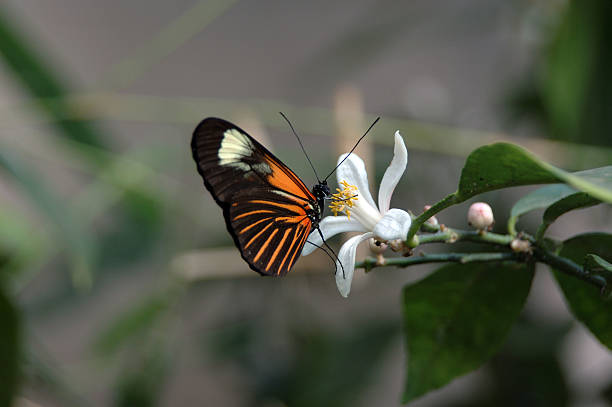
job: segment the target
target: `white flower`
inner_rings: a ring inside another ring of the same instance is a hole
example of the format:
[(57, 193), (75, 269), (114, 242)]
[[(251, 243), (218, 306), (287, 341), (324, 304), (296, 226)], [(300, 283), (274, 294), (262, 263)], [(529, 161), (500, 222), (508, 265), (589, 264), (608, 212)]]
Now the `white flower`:
[[(399, 240), (404, 240), (411, 224), (411, 217), (406, 211), (399, 209), (389, 209), (392, 193), (404, 172), (407, 165), (407, 150), (400, 134), (396, 130), (395, 137), (394, 156), (384, 175), (380, 186), (377, 207), (369, 191), (367, 175), (363, 161), (355, 154), (351, 154), (338, 168), (336, 172), (338, 183), (344, 188), (334, 195), (330, 207), (335, 214), (343, 213), (347, 216), (327, 216), (319, 224), (323, 236), (326, 240), (339, 233), (348, 232), (366, 232), (348, 239), (342, 246), (338, 254), (338, 258), (342, 265), (337, 264), (336, 282), (342, 296), (347, 297), (350, 291), (354, 270), (356, 251), (358, 244), (372, 238), (384, 243)], [(309, 236), (308, 241), (314, 244), (306, 244), (301, 255), (307, 255), (316, 249), (315, 245), (322, 246), (322, 240), (319, 233), (315, 232)], [(338, 163), (345, 159), (346, 153), (338, 157)]]

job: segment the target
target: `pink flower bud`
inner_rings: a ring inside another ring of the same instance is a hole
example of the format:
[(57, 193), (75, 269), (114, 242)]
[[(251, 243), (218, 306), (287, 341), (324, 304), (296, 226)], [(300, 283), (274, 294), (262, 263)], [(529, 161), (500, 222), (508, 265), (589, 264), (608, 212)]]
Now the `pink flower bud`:
[(468, 211), (468, 223), (473, 227), (479, 230), (487, 230), (491, 228), (494, 222), (493, 213), (491, 207), (486, 203), (482, 202), (478, 202), (471, 205)]

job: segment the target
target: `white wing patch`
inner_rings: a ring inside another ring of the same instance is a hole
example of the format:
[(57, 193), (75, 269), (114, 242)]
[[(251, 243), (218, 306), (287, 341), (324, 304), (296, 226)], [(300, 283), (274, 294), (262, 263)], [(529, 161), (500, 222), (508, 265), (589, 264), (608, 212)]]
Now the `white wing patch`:
[(245, 135), (234, 129), (230, 129), (224, 132), (220, 147), (218, 151), (218, 156), (220, 161), (220, 165), (226, 165), (234, 163), (241, 160), (242, 157), (252, 155), (253, 146), (249, 139)]
[(220, 147), (218, 151), (219, 165), (226, 166), (231, 166), (239, 169), (248, 172), (252, 169), (264, 173), (272, 173), (271, 169), (268, 164), (262, 162), (253, 165), (253, 168), (242, 160), (252, 155), (254, 147), (252, 143), (247, 136), (235, 129), (229, 129), (224, 132)]

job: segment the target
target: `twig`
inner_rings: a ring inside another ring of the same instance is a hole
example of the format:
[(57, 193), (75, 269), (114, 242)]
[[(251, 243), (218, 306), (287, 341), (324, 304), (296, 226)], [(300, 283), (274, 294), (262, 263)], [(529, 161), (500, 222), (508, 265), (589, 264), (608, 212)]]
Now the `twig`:
[(603, 276), (590, 273), (581, 266), (566, 258), (554, 254), (541, 248), (535, 248), (533, 254), (538, 261), (545, 263), (557, 270), (566, 274), (573, 276), (598, 287), (603, 290), (607, 285), (607, 281)]
[(453, 243), (460, 240), (501, 245), (509, 245), (514, 238), (509, 235), (505, 235), (487, 232), (470, 231), (448, 228), (443, 229), (445, 230), (434, 233), (417, 235), (417, 240), (419, 244), (434, 243), (444, 242), (445, 243)]
[(368, 257), (361, 262), (357, 262), (355, 268), (364, 268), (366, 272), (378, 267), (388, 266), (405, 267), (418, 264), (432, 263), (449, 262), (465, 263), (476, 262), (484, 262), (510, 260), (518, 261), (521, 256), (516, 253), (443, 253), (439, 254), (427, 254), (418, 256), (385, 259), (384, 264), (380, 264), (375, 258)]

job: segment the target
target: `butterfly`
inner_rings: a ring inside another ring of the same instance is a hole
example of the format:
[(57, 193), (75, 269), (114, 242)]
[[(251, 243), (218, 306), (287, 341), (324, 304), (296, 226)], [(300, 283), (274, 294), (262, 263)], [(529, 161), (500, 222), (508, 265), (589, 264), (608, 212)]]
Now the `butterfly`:
[[(332, 252), (344, 273), (344, 268), (326, 242), (318, 226), (323, 216), (325, 201), (331, 194), (326, 181), (356, 148), (359, 143), (379, 120), (374, 121), (348, 154), (324, 179), (320, 179), (300, 140), (288, 119), (281, 113), (290, 126), (309, 162), (318, 181), (310, 191), (295, 173), (261, 144), (239, 127), (223, 119), (211, 117), (202, 120), (194, 130), (191, 142), (192, 155), (205, 186), (222, 209), (227, 229), (244, 259), (253, 270), (263, 275), (283, 276), (290, 271), (307, 241), (309, 235), (316, 229), (320, 235), (324, 246)], [(334, 260), (328, 252), (323, 250)]]
[(290, 271), (301, 252), (310, 233), (317, 228), (323, 215), (324, 200), (331, 195), (326, 180), (320, 181), (310, 191), (296, 174), (261, 144), (239, 127), (223, 119), (211, 117), (201, 121), (194, 131), (191, 143), (193, 157), (205, 186), (222, 209), (227, 228), (243, 258), (253, 270), (263, 275), (283, 276)]

